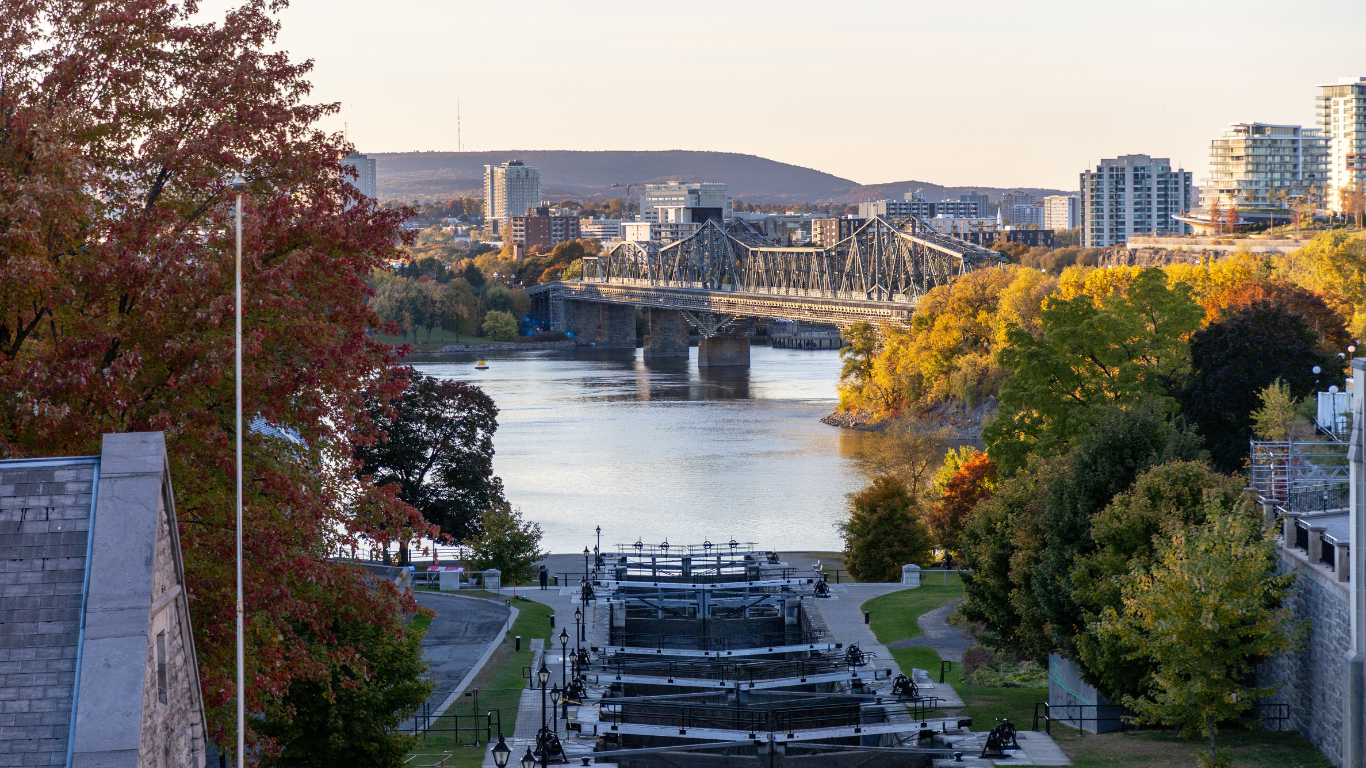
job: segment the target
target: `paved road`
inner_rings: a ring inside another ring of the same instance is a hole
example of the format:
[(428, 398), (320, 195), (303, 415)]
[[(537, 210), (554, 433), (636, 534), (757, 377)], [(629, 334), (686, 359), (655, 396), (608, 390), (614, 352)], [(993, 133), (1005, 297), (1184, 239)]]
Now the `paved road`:
[(415, 597), (420, 605), (434, 610), (436, 614), (422, 642), (423, 657), (429, 664), (428, 676), (436, 681), (436, 687), (428, 701), (434, 711), (450, 694), (475, 664), (506, 623), (509, 613), (507, 607), (491, 601), (430, 592), (418, 592)]

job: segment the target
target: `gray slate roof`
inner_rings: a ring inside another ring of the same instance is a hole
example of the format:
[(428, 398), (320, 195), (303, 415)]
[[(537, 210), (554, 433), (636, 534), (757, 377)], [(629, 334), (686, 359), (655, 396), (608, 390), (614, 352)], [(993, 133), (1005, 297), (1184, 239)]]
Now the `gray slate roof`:
[(65, 766), (68, 760), (90, 522), (99, 459), (92, 457), (0, 462), (0, 643), (0, 766)]

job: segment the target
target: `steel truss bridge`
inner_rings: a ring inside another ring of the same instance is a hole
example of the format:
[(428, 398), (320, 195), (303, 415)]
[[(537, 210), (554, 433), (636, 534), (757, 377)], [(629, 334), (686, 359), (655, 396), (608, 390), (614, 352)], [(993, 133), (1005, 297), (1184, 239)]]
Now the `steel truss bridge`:
[(922, 295), (973, 270), (1007, 263), (999, 252), (939, 233), (915, 217), (899, 220), (876, 217), (834, 247), (778, 247), (764, 239), (742, 222), (718, 223), (709, 219), (694, 235), (665, 246), (650, 242), (617, 242), (597, 257), (584, 257), (582, 280), (550, 283), (529, 289), (530, 294), (548, 299), (552, 326), (564, 330), (564, 299), (683, 311), (690, 322), (709, 336), (737, 317), (814, 321), (846, 326), (859, 321), (905, 321)]

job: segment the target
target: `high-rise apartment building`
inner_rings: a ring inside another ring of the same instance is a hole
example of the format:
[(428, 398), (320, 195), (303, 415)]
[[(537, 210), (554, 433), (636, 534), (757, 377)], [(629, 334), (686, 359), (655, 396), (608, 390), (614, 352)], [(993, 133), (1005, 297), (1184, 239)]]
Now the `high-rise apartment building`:
[(1328, 140), (1317, 129), (1304, 129), (1299, 126), (1256, 123), (1235, 123), (1220, 137), (1210, 143), (1210, 177), (1203, 189), (1207, 206), (1215, 200), (1225, 209), (1236, 206), (1242, 209), (1277, 208), (1313, 193), (1321, 200), (1328, 174)]
[(1012, 213), (1015, 206), (1020, 205), (1026, 205), (1031, 206), (1036, 203), (1035, 195), (1021, 191), (1003, 192), (1000, 204), (1001, 217), (1005, 223), (1016, 223), (1012, 218)]
[(1017, 204), (1012, 206), (1008, 214), (1011, 222), (1015, 226), (1022, 227), (1031, 226), (1043, 228), (1044, 224), (1044, 210), (1042, 206), (1031, 204)]
[(1320, 92), (1317, 98), (1317, 116), (1329, 143), (1328, 192), (1323, 199), (1325, 206), (1338, 212), (1343, 209), (1342, 191), (1354, 187), (1359, 191), (1366, 190), (1366, 77), (1340, 79), (1336, 84), (1319, 86)]
[(1043, 215), (1043, 228), (1056, 231), (1073, 229), (1079, 226), (1079, 197), (1072, 195), (1055, 195), (1044, 197), (1042, 201)]
[(671, 181), (663, 184), (646, 184), (640, 199), (640, 211), (641, 221), (655, 223), (663, 222), (660, 208), (682, 208), (703, 210), (690, 210), (685, 216), (688, 222), (700, 223), (710, 219), (731, 219), (733, 214), (733, 201), (727, 192), (727, 183), (688, 183)]
[(1144, 155), (1131, 155), (1102, 160), (1096, 167), (1080, 173), (1081, 222), (1084, 247), (1107, 247), (1127, 242), (1129, 237), (1138, 234), (1163, 235), (1190, 234), (1190, 226), (1171, 218), (1189, 210), (1191, 195), (1191, 172), (1172, 168), (1168, 158), (1154, 158)]
[(359, 191), (372, 199), (378, 199), (377, 184), (376, 160), (357, 152), (353, 152), (342, 158), (341, 164), (355, 169), (358, 177), (354, 180), (346, 179), (353, 183)]
[(984, 218), (988, 216), (990, 211), (988, 195), (979, 194), (974, 191), (968, 194), (960, 195), (959, 202), (972, 204), (973, 208), (972, 213), (965, 213), (961, 215), (976, 218)]
[(528, 210), (540, 206), (540, 173), (537, 168), (526, 165), (519, 160), (513, 160), (498, 166), (486, 165), (484, 183), (485, 217), (505, 222), (510, 218), (527, 216)]

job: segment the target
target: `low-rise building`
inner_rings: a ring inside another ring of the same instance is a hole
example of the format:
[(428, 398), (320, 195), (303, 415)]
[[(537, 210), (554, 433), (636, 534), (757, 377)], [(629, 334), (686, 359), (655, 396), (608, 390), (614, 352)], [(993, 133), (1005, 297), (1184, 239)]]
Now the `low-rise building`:
[(825, 248), (833, 247), (841, 241), (846, 239), (867, 223), (867, 219), (854, 217), (813, 219), (811, 223), (811, 241), (813, 245)]
[(529, 249), (540, 245), (549, 249), (560, 243), (580, 238), (580, 220), (577, 216), (551, 215), (549, 208), (542, 206), (527, 210), (528, 215), (511, 217), (509, 224), (512, 242)]
[(702, 222), (710, 218), (719, 222), (732, 217), (734, 201), (728, 193), (727, 184), (711, 182), (685, 182), (672, 181), (659, 184), (646, 184), (640, 199), (640, 221), (655, 223), (663, 221), (662, 208), (677, 208), (702, 209), (690, 214), (688, 221)]
[(596, 239), (606, 243), (624, 239), (622, 226), (623, 222), (619, 219), (607, 219), (603, 218), (589, 219), (584, 218), (579, 221), (580, 234), (582, 238)]

